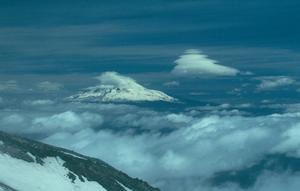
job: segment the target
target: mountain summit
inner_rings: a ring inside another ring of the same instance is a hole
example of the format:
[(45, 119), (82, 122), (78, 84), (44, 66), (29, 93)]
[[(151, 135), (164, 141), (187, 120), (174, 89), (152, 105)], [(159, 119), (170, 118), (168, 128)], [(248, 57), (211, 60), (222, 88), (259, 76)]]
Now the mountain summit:
[(67, 100), (72, 101), (85, 101), (98, 102), (96, 101), (105, 102), (132, 102), (155, 101), (159, 101), (172, 102), (176, 101), (176, 99), (160, 91), (156, 90), (148, 89), (139, 84), (133, 79), (119, 74), (115, 72), (106, 72), (96, 78), (102, 83), (96, 86), (90, 87), (82, 91), (75, 95), (68, 97)]
[(135, 178), (132, 178), (122, 172), (117, 170), (106, 163), (100, 160), (84, 156), (71, 151), (51, 146), (41, 143), (0, 132), (0, 190), (7, 191), (92, 191), (158, 191), (160, 190), (150, 186), (145, 182)]

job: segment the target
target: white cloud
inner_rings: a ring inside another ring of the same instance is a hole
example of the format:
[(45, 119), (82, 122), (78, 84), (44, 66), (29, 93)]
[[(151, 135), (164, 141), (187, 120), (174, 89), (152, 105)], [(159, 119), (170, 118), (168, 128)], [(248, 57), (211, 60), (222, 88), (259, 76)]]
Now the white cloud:
[[(201, 117), (196, 119), (183, 114), (170, 114), (157, 113), (156, 116), (150, 116), (146, 119), (147, 112), (133, 118), (125, 115), (123, 121), (120, 122), (121, 116), (117, 119), (124, 127), (130, 123), (136, 123), (142, 126), (164, 127), (163, 122), (163, 118), (171, 120), (172, 122), (181, 124), (178, 129), (163, 136), (156, 133), (147, 133), (135, 134), (125, 131), (114, 132), (110, 130), (97, 129), (97, 123), (102, 124), (102, 121), (97, 114), (90, 113), (88, 114), (69, 111), (48, 116), (33, 118), (31, 125), (31, 133), (37, 132), (49, 134), (44, 141), (58, 146), (62, 146), (79, 152), (105, 160), (114, 166), (127, 172), (131, 175), (143, 178), (150, 181), (155, 184), (158, 183), (166, 190), (171, 190), (167, 180), (174, 180), (173, 185), (179, 180), (178, 184), (188, 185), (185, 181), (187, 177), (198, 177), (199, 180), (210, 177), (214, 173), (222, 170), (237, 169), (245, 167), (264, 155), (276, 152), (286, 152), (293, 153), (298, 156), (300, 146), (297, 140), (297, 135), (291, 136), (294, 130), (300, 122), (300, 113), (253, 117), (229, 116), (221, 117), (217, 115), (213, 116)], [(17, 121), (24, 123), (20, 118), (15, 116), (5, 121)], [(194, 184), (189, 187), (184, 187), (184, 190), (190, 190)], [(103, 109), (102, 113), (110, 113)], [(24, 127), (22, 131), (28, 132)], [(114, 115), (113, 112), (109, 115)], [(161, 120), (158, 120), (160, 115)]]
[(29, 128), (29, 131), (34, 132), (54, 132), (58, 131), (75, 132), (85, 128), (91, 128), (99, 126), (102, 124), (103, 120), (102, 116), (97, 114), (87, 112), (81, 113), (79, 114), (72, 111), (67, 111), (62, 113), (51, 115), (53, 116), (40, 117), (33, 119), (31, 128)]
[(282, 109), (283, 107), (286, 111), (287, 112), (291, 113), (300, 112), (300, 103), (295, 103), (291, 104), (280, 104)]
[[(34, 113), (26, 112), (19, 114), (14, 111), (9, 112), (5, 111), (0, 111), (0, 126), (2, 130), (27, 134), (42, 134), (42, 141), (74, 150), (84, 154), (99, 158), (128, 173), (132, 176), (142, 178), (149, 181), (154, 185), (158, 185), (165, 191), (174, 191), (189, 190), (193, 191), (202, 190), (218, 190), (217, 188), (207, 187), (204, 181), (216, 172), (224, 170), (234, 170), (241, 169), (255, 163), (266, 154), (279, 153), (288, 153), (300, 158), (299, 126), (300, 122), (300, 112), (253, 117), (212, 115), (192, 116), (188, 113), (156, 112), (132, 106), (117, 104), (72, 104), (73, 109), (61, 111), (56, 110), (66, 109), (66, 105), (60, 108), (54, 107), (52, 112), (48, 113), (38, 112)], [(149, 130), (169, 127), (173, 129), (164, 134), (158, 131), (140, 131), (139, 126)], [(258, 185), (267, 184), (267, 179), (260, 177), (258, 182), (253, 189), (266, 188)], [(128, 127), (136, 127), (137, 134), (127, 129)], [(230, 185), (227, 190), (243, 190)], [(229, 108), (229, 104), (222, 104), (221, 108)]]
[[(123, 126), (130, 127), (139, 128), (143, 130), (157, 131), (157, 130), (165, 128), (171, 129), (175, 129), (187, 124), (193, 120), (193, 118), (192, 117), (181, 114), (162, 114), (154, 112), (149, 111), (145, 111), (145, 112), (132, 113), (128, 113), (118, 116), (114, 117), (112, 124), (114, 126), (122, 128)], [(151, 121), (151, 123), (148, 122)]]
[(9, 80), (9, 81), (0, 82), (0, 91), (12, 91), (19, 90), (19, 87), (17, 81), (13, 80)]
[(236, 69), (231, 67), (225, 66), (218, 64), (218, 61), (209, 58), (201, 52), (197, 50), (187, 50), (184, 55), (180, 56), (180, 58), (175, 61), (176, 65), (172, 71), (173, 74), (185, 76), (200, 76), (204, 75), (225, 76), (234, 76), (238, 74), (239, 72), (240, 71)]
[(206, 92), (190, 92), (189, 95), (196, 96), (208, 95), (208, 93)]
[(43, 91), (59, 91), (63, 86), (62, 84), (54, 82), (46, 81), (42, 81), (44, 82), (40, 82), (37, 84), (37, 88)]
[(283, 133), (282, 136), (286, 139), (283, 141), (272, 150), (283, 152), (284, 152), (291, 149), (296, 151), (296, 155), (300, 156), (300, 148), (299, 150), (300, 142), (300, 138), (299, 140), (300, 132), (300, 123), (298, 123), (292, 126)]
[(72, 133), (88, 128), (92, 129), (97, 128), (102, 125), (103, 121), (103, 117), (97, 113), (87, 112), (82, 112), (66, 111), (58, 113), (46, 113), (42, 108), (38, 111), (26, 111), (25, 113), (11, 112), (4, 112), (0, 113), (0, 129), (5, 131), (14, 133), (33, 134), (43, 134), (43, 136), (47, 136), (54, 133), (59, 132), (65, 132)]
[(105, 72), (100, 75), (101, 76), (96, 77), (101, 83), (101, 85), (109, 85), (114, 86), (120, 88), (127, 87), (125, 88), (141, 89), (144, 87), (139, 84), (133, 79), (129, 77), (122, 75), (119, 74), (115, 72)]
[(181, 84), (177, 81), (168, 81), (170, 82), (166, 82), (162, 85), (170, 87), (173, 86), (178, 86)]
[[(285, 114), (256, 117), (243, 117), (239, 116), (225, 117), (212, 116), (201, 118), (165, 136), (160, 136), (156, 134), (147, 134), (133, 135), (125, 133), (121, 134), (103, 130), (96, 132), (87, 129), (79, 131), (76, 135), (68, 134), (60, 135), (59, 132), (47, 138), (46, 142), (69, 148), (92, 156), (101, 158), (106, 161), (134, 176), (141, 177), (154, 183), (159, 181), (166, 190), (172, 190), (164, 180), (181, 180), (181, 185), (187, 177), (196, 177), (200, 180), (206, 177), (210, 177), (213, 173), (224, 170), (244, 168), (255, 162), (264, 155), (276, 152), (289, 152), (297, 155), (300, 147), (299, 143), (296, 139), (297, 134), (293, 137), (289, 137), (290, 133), (300, 121), (300, 114)], [(187, 186), (184, 190), (190, 190)]]
[(50, 105), (54, 104), (55, 102), (51, 100), (46, 99), (43, 99), (39, 100), (27, 100), (23, 102), (25, 105), (37, 106)]
[(14, 125), (18, 125), (22, 124), (25, 120), (25, 119), (22, 115), (13, 113), (14, 114), (10, 114), (6, 116), (5, 116), (1, 119), (1, 123), (3, 127), (7, 126), (10, 127), (14, 127)]
[(289, 77), (285, 76), (271, 76), (273, 77), (268, 77), (258, 78), (261, 82), (257, 87), (257, 89), (262, 91), (267, 90), (271, 90), (282, 87), (289, 86), (295, 83), (296, 81), (293, 79)]

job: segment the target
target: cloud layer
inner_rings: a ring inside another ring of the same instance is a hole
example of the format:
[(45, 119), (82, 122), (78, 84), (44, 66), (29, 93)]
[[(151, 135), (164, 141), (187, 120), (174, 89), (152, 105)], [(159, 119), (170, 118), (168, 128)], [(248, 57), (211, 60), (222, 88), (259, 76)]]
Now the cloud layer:
[[(265, 155), (277, 153), (285, 153), (300, 158), (300, 143), (299, 139), (300, 119), (300, 114), (296, 112), (263, 116), (244, 117), (238, 114), (234, 115), (194, 115), (192, 111), (184, 113), (158, 112), (134, 106), (109, 104), (83, 104), (79, 104), (52, 106), (46, 111), (36, 105), (31, 105), (27, 112), (10, 111), (12, 112), (2, 111), (0, 115), (0, 124), (1, 130), (23, 134), (51, 144), (71, 149), (106, 161), (118, 168), (127, 172), (132, 176), (143, 178), (167, 191), (195, 190), (226, 190), (226, 186), (223, 189), (204, 183), (217, 172), (242, 169), (262, 159)], [(275, 181), (284, 176), (286, 181), (277, 183), (282, 187), (288, 183), (294, 184), (297, 179), (287, 171), (285, 175), (275, 173), (272, 180), (263, 174), (253, 186), (253, 190), (272, 190), (272, 185), (268, 181)], [(227, 190), (243, 190), (233, 183)]]
[(189, 75), (196, 76), (208, 75), (221, 76), (234, 76), (238, 74), (239, 70), (236, 69), (231, 67), (225, 66), (218, 64), (218, 61), (209, 58), (201, 52), (197, 50), (191, 49), (192, 50), (187, 50), (184, 55), (180, 56), (180, 58), (175, 61), (176, 65), (172, 71), (172, 73), (177, 75), (184, 76), (191, 76)]

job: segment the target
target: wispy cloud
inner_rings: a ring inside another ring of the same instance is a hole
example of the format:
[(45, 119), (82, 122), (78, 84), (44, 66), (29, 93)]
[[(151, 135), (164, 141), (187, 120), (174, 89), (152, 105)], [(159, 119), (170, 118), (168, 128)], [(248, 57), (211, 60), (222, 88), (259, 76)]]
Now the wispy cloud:
[(13, 80), (9, 80), (9, 81), (0, 82), (0, 91), (14, 91), (19, 90), (19, 86), (17, 81)]
[(51, 105), (55, 103), (54, 101), (47, 99), (42, 99), (38, 100), (26, 100), (23, 102), (25, 105), (34, 106), (40, 106)]
[(286, 76), (273, 76), (269, 77), (264, 77), (258, 78), (261, 82), (257, 87), (258, 90), (263, 91), (277, 89), (277, 88), (289, 86), (295, 84), (296, 82), (293, 78)]
[(64, 86), (61, 84), (56, 82), (44, 81), (42, 82), (40, 82), (36, 85), (39, 90), (50, 92), (48, 91), (58, 91)]
[(163, 85), (168, 87), (175, 86), (179, 86), (180, 84), (180, 82), (176, 81), (171, 81), (163, 83)]

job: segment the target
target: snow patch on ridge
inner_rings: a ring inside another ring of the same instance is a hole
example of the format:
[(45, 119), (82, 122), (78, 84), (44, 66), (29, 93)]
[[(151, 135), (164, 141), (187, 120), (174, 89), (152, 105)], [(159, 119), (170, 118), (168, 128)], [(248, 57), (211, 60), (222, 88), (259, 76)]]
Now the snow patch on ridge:
[(133, 191), (118, 181), (116, 182), (123, 187), (126, 191)]
[(29, 152), (27, 152), (27, 155), (31, 157), (34, 162), (36, 162), (36, 157)]
[(62, 150), (62, 153), (73, 157), (85, 160), (87, 160), (87, 159), (78, 155), (73, 154), (68, 152), (63, 152)]
[(67, 175), (68, 175), (69, 171), (67, 168), (63, 167), (64, 161), (59, 158), (49, 157), (45, 159), (43, 165), (36, 163), (27, 162), (22, 160), (13, 158), (6, 154), (0, 154), (0, 182), (15, 189), (19, 191), (54, 191), (52, 190), (59, 191), (107, 191), (101, 185), (96, 182), (92, 181), (88, 181), (83, 177), (85, 179), (84, 183), (77, 178), (75, 180), (73, 184)]

